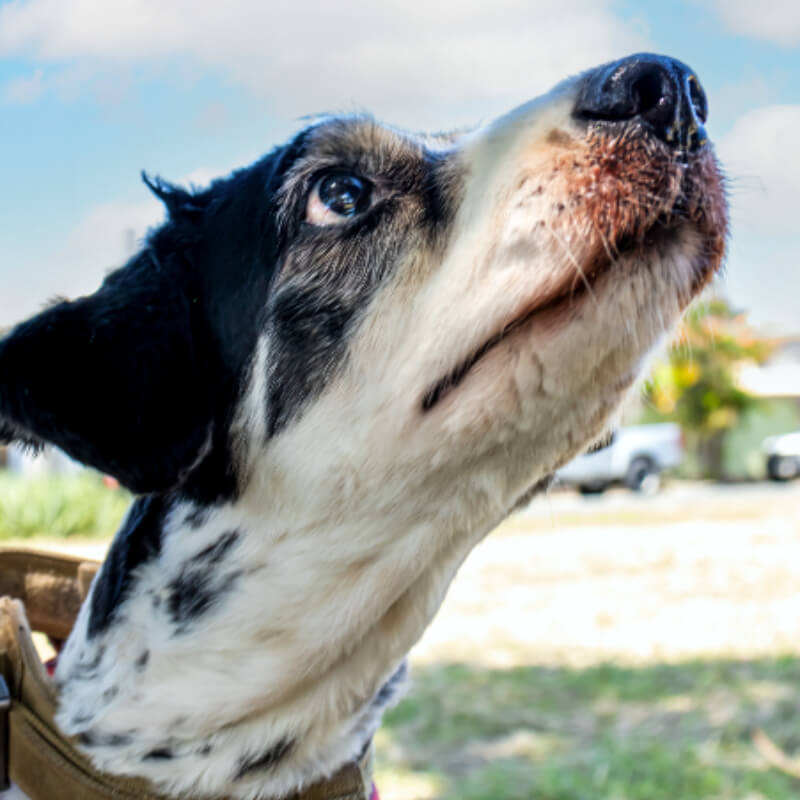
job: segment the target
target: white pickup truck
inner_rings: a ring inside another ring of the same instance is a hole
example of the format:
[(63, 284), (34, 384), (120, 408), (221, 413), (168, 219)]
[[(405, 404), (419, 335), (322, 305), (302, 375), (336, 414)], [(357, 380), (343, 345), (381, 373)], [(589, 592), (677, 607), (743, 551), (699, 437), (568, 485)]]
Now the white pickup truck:
[(766, 463), (767, 475), (771, 480), (786, 481), (800, 476), (800, 431), (792, 433), (768, 437), (762, 444), (762, 448), (766, 456)]
[(660, 488), (662, 471), (676, 467), (683, 457), (683, 436), (679, 426), (672, 423), (661, 423), (620, 428), (612, 434), (609, 444), (576, 458), (556, 473), (558, 482), (577, 486), (582, 493), (600, 493), (614, 483), (622, 483), (635, 491), (647, 494), (655, 493)]

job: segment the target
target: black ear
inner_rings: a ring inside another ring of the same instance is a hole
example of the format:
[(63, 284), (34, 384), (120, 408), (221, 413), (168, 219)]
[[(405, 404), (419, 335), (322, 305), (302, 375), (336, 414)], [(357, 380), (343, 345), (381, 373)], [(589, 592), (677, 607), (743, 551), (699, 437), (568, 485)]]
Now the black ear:
[(180, 483), (209, 447), (213, 427), (209, 390), (203, 380), (203, 359), (192, 324), (192, 296), (176, 266), (162, 266), (150, 250), (145, 250), (125, 267), (110, 275), (95, 294), (70, 302), (61, 302), (13, 329), (0, 343), (0, 440), (19, 440), (29, 443), (52, 442), (76, 459), (118, 478), (121, 483), (137, 493), (163, 491)]
[(203, 205), (197, 202), (197, 196), (190, 192), (165, 180), (159, 176), (151, 179), (145, 171), (141, 171), (141, 179), (150, 190), (165, 206), (171, 219), (175, 219), (182, 216), (190, 216), (204, 211)]

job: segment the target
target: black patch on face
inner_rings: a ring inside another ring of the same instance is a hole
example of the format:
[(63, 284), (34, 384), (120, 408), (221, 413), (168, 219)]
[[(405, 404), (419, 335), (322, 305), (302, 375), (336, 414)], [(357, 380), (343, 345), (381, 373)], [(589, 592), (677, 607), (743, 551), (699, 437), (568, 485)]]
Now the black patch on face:
[(262, 754), (251, 759), (244, 759), (240, 761), (235, 777), (236, 781), (242, 779), (262, 770), (274, 769), (293, 750), (295, 743), (293, 739), (281, 739), (273, 746)]
[(221, 574), (219, 566), (227, 554), (239, 539), (239, 532), (234, 530), (225, 533), (216, 541), (191, 558), (182, 568), (178, 575), (168, 585), (167, 608), (171, 621), (178, 626), (177, 632), (182, 633), (191, 621), (206, 613), (221, 601), (225, 594), (230, 591), (242, 574), (240, 570)]
[(270, 364), (269, 422), (268, 431), (271, 437), (285, 426), (291, 416), (304, 401), (322, 390), (327, 373), (331, 373), (344, 352), (347, 332), (356, 315), (355, 305), (346, 303), (343, 297), (326, 297), (322, 291), (317, 291), (312, 287), (298, 287), (285, 290), (279, 294), (274, 303), (270, 326), (275, 338), (281, 340), (281, 348)]
[[(231, 425), (246, 385), (258, 338), (266, 324), (267, 306), (279, 264), (282, 241), (277, 225), (278, 191), (283, 176), (302, 152), (305, 135), (301, 133), (291, 144), (277, 149), (256, 164), (212, 185), (203, 195), (205, 212), (202, 217), (201, 249), (194, 252), (198, 312), (203, 324), (197, 329), (205, 344), (207, 374), (215, 381), (215, 426), (210, 452), (180, 487), (180, 494), (202, 507), (234, 499), (238, 494), (239, 478), (234, 469), (235, 459), (230, 435)], [(201, 525), (202, 516), (198, 513), (197, 524)]]
[[(418, 142), (379, 130), (371, 121), (363, 119), (328, 123), (308, 137), (300, 174), (289, 172), (284, 187), (286, 228), (280, 266), (268, 314), (269, 357), (268, 434), (275, 435), (299, 416), (305, 406), (320, 394), (345, 360), (349, 342), (377, 292), (405, 262), (410, 250), (438, 247), (456, 206), (453, 157), (427, 152)], [(361, 214), (339, 224), (317, 226), (303, 221), (309, 193), (320, 174), (317, 162), (327, 171), (353, 175), (374, 185), (374, 204)]]
[(122, 526), (115, 537), (108, 554), (93, 584), (87, 632), (90, 639), (107, 628), (131, 590), (134, 569), (156, 558), (160, 554), (163, 523), (170, 506), (168, 501), (156, 494), (135, 500)]
[(137, 670), (144, 670), (149, 662), (150, 654), (150, 650), (146, 650), (136, 659), (135, 664)]

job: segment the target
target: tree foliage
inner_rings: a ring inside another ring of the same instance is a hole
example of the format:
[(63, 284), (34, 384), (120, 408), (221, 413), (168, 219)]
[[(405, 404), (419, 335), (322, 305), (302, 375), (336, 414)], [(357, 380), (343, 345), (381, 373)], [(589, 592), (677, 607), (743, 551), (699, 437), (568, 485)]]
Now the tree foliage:
[(661, 417), (679, 422), (690, 444), (696, 447), (703, 473), (707, 477), (724, 478), (722, 452), (725, 434), (736, 426), (744, 413), (760, 405), (762, 401), (740, 388), (737, 379), (738, 370), (747, 363), (763, 363), (775, 347), (772, 342), (757, 335), (749, 325), (743, 313), (735, 311), (721, 298), (695, 304), (685, 315), (676, 342), (671, 346), (668, 358), (656, 365), (648, 389), (649, 401)]

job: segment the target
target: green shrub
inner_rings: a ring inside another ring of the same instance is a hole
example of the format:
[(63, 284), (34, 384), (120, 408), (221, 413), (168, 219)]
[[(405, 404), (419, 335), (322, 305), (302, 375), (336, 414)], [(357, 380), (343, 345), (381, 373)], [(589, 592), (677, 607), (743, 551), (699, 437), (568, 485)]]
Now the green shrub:
[(106, 487), (100, 476), (88, 472), (75, 475), (25, 478), (0, 470), (0, 541), (38, 537), (110, 537), (116, 530), (130, 502), (130, 496), (125, 490)]

